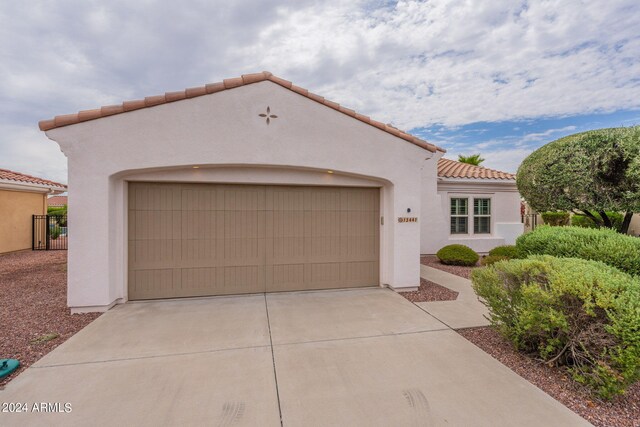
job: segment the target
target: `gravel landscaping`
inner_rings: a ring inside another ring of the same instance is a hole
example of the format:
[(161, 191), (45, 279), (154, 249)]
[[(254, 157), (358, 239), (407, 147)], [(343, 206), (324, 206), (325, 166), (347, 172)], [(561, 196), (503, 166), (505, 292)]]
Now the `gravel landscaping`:
[(18, 359), (22, 365), (17, 371), (0, 381), (0, 389), (22, 371), (61, 344), (97, 317), (100, 313), (78, 314), (71, 315), (66, 302), (66, 271), (67, 251), (33, 251), (29, 250), (0, 255), (0, 331), (0, 358), (9, 358)]
[(620, 396), (609, 402), (601, 400), (589, 393), (587, 389), (574, 382), (570, 377), (565, 368), (549, 366), (520, 353), (492, 327), (485, 327), (458, 330), (457, 332), (527, 380), (584, 418), (597, 427), (640, 427), (640, 382), (629, 388), (624, 396)]
[(470, 278), (471, 271), (479, 265), (474, 267), (458, 266), (442, 264), (439, 260), (435, 255), (426, 255), (421, 257), (421, 264), (448, 272), (468, 279)]
[(412, 302), (446, 301), (457, 300), (458, 292), (454, 291), (430, 281), (421, 278), (421, 282), (417, 291), (407, 292), (400, 292), (401, 295)]

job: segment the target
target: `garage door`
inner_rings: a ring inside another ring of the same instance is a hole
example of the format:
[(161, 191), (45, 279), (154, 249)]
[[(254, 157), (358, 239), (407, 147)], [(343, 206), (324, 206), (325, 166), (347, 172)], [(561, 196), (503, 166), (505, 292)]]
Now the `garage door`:
[(129, 285), (129, 300), (146, 299), (370, 286), (379, 284), (379, 188), (266, 186), (193, 184), (129, 183), (129, 239), (128, 243)]

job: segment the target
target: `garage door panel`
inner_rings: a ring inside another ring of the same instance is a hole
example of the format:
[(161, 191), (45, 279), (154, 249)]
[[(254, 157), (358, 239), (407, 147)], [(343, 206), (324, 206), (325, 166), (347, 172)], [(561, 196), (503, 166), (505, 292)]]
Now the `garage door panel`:
[(130, 239), (138, 240), (157, 239), (177, 239), (181, 238), (181, 223), (182, 213), (179, 211), (158, 211), (138, 210), (133, 212), (130, 217), (131, 225), (129, 232)]
[(146, 183), (145, 185), (139, 185), (134, 187), (130, 186), (129, 191), (129, 205), (130, 209), (159, 211), (166, 210), (181, 210), (180, 187), (174, 185), (160, 184), (150, 184)]
[(336, 188), (314, 187), (131, 183), (129, 193), (129, 299), (142, 299), (349, 287), (378, 285), (379, 217), (379, 190), (374, 188)]
[(135, 240), (129, 242), (129, 258), (130, 268), (139, 269), (154, 269), (171, 267), (175, 267), (179, 266), (182, 255), (182, 247), (181, 240)]

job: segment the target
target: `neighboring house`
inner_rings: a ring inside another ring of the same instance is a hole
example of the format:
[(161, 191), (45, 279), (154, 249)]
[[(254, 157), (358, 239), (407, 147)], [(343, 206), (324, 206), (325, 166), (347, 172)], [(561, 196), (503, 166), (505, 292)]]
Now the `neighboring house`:
[[(513, 193), (513, 176), (479, 168), (449, 178), (438, 166), (445, 150), (409, 134), (354, 112), (264, 71), (217, 83), (40, 121), (40, 129), (59, 144), (68, 159), (73, 209), (68, 213), (75, 230), (69, 237), (68, 303), (74, 312), (103, 310), (127, 300), (385, 285), (397, 290), (415, 289), (420, 283), (419, 256), (450, 242), (465, 242), (481, 250), (513, 240), (517, 231), (519, 200)], [(467, 233), (462, 235), (461, 202), (456, 201), (456, 228), (451, 235), (450, 200), (467, 198)], [(509, 196), (517, 202), (508, 207)]]
[(635, 213), (632, 219), (629, 228), (628, 234), (640, 237), (640, 214)]
[(66, 206), (68, 204), (67, 197), (68, 196), (50, 196), (47, 201), (48, 207), (58, 207), (58, 208)]
[[(515, 175), (491, 169), (442, 158), (438, 160), (438, 171), (437, 188), (441, 209), (422, 221), (422, 253), (434, 254), (443, 246), (454, 243), (466, 245), (478, 252), (487, 252), (496, 246), (515, 243), (515, 239), (523, 232), (523, 226), (520, 208), (521, 198), (516, 186)], [(434, 223), (437, 227), (438, 232), (434, 232)]]
[(32, 215), (45, 215), (47, 211), (47, 195), (52, 194), (60, 194), (67, 190), (67, 185), (0, 168), (0, 212), (2, 216), (0, 223), (0, 253), (4, 253), (31, 248), (32, 236)]

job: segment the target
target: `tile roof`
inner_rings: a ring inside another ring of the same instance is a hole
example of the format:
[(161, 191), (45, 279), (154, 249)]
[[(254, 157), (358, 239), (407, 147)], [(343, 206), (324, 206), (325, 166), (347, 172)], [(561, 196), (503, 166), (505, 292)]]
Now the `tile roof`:
[(0, 169), (0, 180), (5, 180), (14, 181), (18, 183), (34, 184), (59, 188), (67, 188), (67, 186), (63, 184), (48, 180), (32, 176), (9, 170), (5, 169)]
[(48, 206), (63, 206), (68, 204), (67, 196), (52, 196), (47, 199)]
[(361, 121), (376, 127), (395, 136), (405, 140), (431, 152), (447, 152), (445, 150), (398, 129), (388, 124), (381, 123), (313, 93), (276, 76), (269, 72), (265, 71), (260, 73), (248, 74), (235, 78), (226, 79), (221, 82), (209, 84), (176, 92), (168, 92), (162, 95), (152, 96), (143, 99), (124, 102), (120, 105), (112, 105), (90, 110), (86, 110), (73, 114), (55, 116), (54, 119), (39, 121), (40, 130), (45, 131), (56, 128), (140, 109), (200, 96), (211, 94), (241, 86), (268, 80), (299, 94)]
[(487, 179), (515, 180), (516, 175), (487, 168), (463, 163), (448, 159), (442, 158), (438, 160), (438, 177), (447, 178)]

